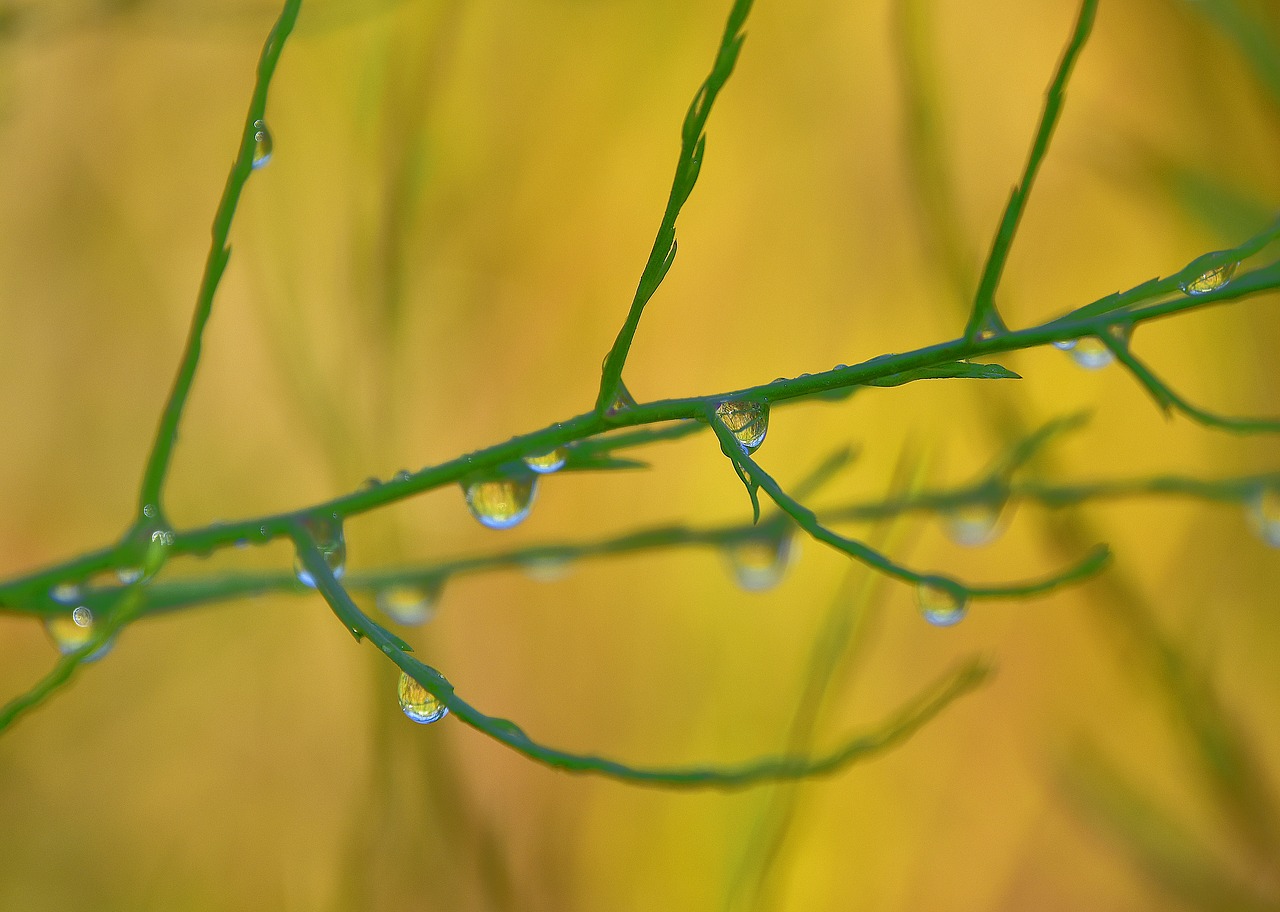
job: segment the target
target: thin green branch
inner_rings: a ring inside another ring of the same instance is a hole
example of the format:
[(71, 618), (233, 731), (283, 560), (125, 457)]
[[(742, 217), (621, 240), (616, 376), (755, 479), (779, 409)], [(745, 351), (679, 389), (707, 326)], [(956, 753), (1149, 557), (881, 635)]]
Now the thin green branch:
[(664, 279), (674, 260), (677, 249), (675, 230), (676, 221), (698, 178), (706, 147), (705, 125), (716, 98), (732, 73), (745, 38), (742, 31), (754, 0), (735, 0), (711, 72), (696, 93), (683, 121), (680, 153), (667, 204), (654, 242), (625, 321), (604, 361), (595, 411), (598, 416), (605, 416), (618, 398), (624, 366), (645, 307)]
[(975, 340), (987, 329), (1003, 329), (1004, 325), (995, 303), (995, 297), (1011, 247), (1041, 164), (1047, 152), (1052, 135), (1059, 119), (1067, 85), (1075, 63), (1091, 32), (1099, 0), (1083, 0), (1072, 37), (1047, 92), (1044, 108), (1020, 183), (1012, 191), (983, 270), (965, 336)]
[(1209, 412), (1191, 404), (1173, 390), (1129, 350), (1129, 346), (1109, 335), (1105, 335), (1100, 338), (1117, 360), (1125, 366), (1164, 411), (1176, 410), (1199, 424), (1240, 433), (1280, 433), (1280, 419), (1234, 418)]
[(532, 760), (567, 772), (597, 774), (627, 782), (670, 788), (742, 788), (763, 782), (824, 776), (903, 742), (960, 696), (972, 691), (991, 675), (990, 667), (974, 659), (939, 681), (873, 731), (850, 738), (834, 750), (814, 758), (798, 757), (766, 758), (739, 765), (674, 768), (649, 768), (632, 766), (603, 757), (559, 750), (536, 742), (511, 721), (487, 715), (463, 700), (440, 672), (410, 655), (404, 643), (361, 611), (334, 576), (306, 529), (296, 525), (291, 531), (301, 561), (316, 581), (318, 590), (338, 618), (359, 639), (368, 639), (406, 674), (415, 680), (463, 723)]
[(243, 189), (253, 171), (257, 129), (254, 123), (264, 119), (268, 92), (280, 55), (297, 18), (302, 0), (287, 0), (265, 43), (259, 61), (255, 85), (242, 131), (238, 152), (232, 164), (212, 226), (212, 239), (185, 348), (168, 398), (165, 404), (146, 465), (139, 493), (137, 523), (146, 522), (146, 510), (162, 512), (163, 487), (185, 405), (193, 384), (201, 353), (203, 332), (212, 312), (213, 300), (230, 257), (229, 233)]

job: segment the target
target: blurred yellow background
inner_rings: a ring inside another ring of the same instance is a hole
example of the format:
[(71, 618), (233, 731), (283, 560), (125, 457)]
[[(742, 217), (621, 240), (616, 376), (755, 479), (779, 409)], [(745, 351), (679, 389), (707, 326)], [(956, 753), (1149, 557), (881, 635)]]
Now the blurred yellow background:
[[(455, 722), (415, 727), (397, 709), (393, 666), (349, 637), (317, 596), (252, 600), (151, 620), (127, 631), (112, 654), (0, 740), (0, 909), (9, 910), (945, 910), (1280, 909), (1280, 738), (1280, 555), (1256, 539), (1241, 508), (1150, 498), (1055, 513), (1024, 506), (993, 545), (960, 549), (927, 517), (901, 522), (894, 554), (910, 564), (990, 582), (1047, 573), (1098, 540), (1118, 552), (1108, 579), (1027, 603), (979, 603), (959, 627), (934, 630), (919, 618), (908, 586), (877, 586), (816, 734), (821, 746), (880, 719), (966, 655), (988, 656), (999, 675), (891, 753), (799, 788), (676, 794), (543, 770)], [(179, 528), (300, 506), (586, 411), (663, 211), (686, 105), (709, 67), (729, 3), (306, 0), (267, 107), (276, 158), (248, 184), (172, 474), (168, 511)], [(0, 6), (0, 564), (6, 577), (115, 539), (130, 516), (143, 460), (186, 332), (213, 214), (247, 104), (257, 55), (277, 9), (261, 0), (77, 2)], [(679, 225), (680, 258), (643, 319), (625, 377), (639, 399), (729, 390), (953, 337), (964, 319), (922, 221), (905, 115), (903, 3), (759, 0), (738, 69), (710, 117), (706, 166)], [(652, 764), (733, 761), (780, 751), (806, 678), (809, 649), (840, 587), (866, 575), (808, 540), (783, 583), (764, 594), (739, 591), (719, 554), (687, 549), (584, 563), (555, 583), (508, 571), (451, 582), (434, 622), (406, 636), (469, 700), (553, 745)], [(1280, 200), (1280, 102), (1213, 19), (1226, 1), (1104, 0), (998, 297), (1012, 325), (1032, 324), (1246, 238)], [(1084, 408), (1095, 412), (1088, 429), (1053, 446), (1054, 477), (1077, 479), (1171, 473), (1210, 477), (1279, 469), (1275, 439), (1238, 437), (1165, 418), (1119, 369), (1088, 373), (1047, 349), (1003, 359), (1024, 381), (926, 383), (776, 410), (760, 463), (791, 485), (839, 444), (858, 445), (860, 461), (817, 499), (821, 506), (883, 496), (905, 449), (923, 456), (934, 484), (964, 482), (1008, 444), (993, 415), (1031, 424)], [(966, 257), (975, 273), (1024, 155), (1077, 8), (1064, 0), (915, 0), (919, 44), (940, 90), (941, 159), (951, 171)], [(747, 499), (708, 435), (651, 448), (651, 471), (550, 477), (525, 524), (502, 534), (479, 527), (450, 488), (349, 523), (351, 570), (569, 539), (588, 541), (658, 522), (742, 522)], [(1280, 411), (1280, 324), (1273, 295), (1143, 328), (1134, 346), (1193, 401), (1234, 415)], [(0, 615), (0, 693), (6, 701), (46, 671), (55, 656), (38, 622)], [(288, 549), (279, 546), (170, 564), (164, 574), (290, 565)], [(1227, 771), (1222, 731), (1237, 733), (1256, 771)], [(1275, 4), (1240, 2), (1274, 43), (1280, 31)], [(778, 837), (772, 855), (751, 854), (763, 831)]]

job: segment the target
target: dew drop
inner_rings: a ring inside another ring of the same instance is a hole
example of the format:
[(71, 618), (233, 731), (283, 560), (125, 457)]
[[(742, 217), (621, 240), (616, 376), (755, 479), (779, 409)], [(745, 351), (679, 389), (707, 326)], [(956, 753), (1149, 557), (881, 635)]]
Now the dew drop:
[(724, 550), (730, 569), (738, 585), (746, 591), (758, 592), (770, 589), (779, 583), (792, 559), (793, 545), (791, 535), (778, 536), (754, 536), (727, 543)]
[(363, 481), (359, 489), (365, 491), (377, 489), (383, 485), (382, 480), (375, 476), (370, 476)]
[[(311, 535), (316, 546), (336, 579), (340, 579), (344, 575), (347, 552), (343, 528), (341, 520), (336, 514), (312, 516), (302, 523)], [(313, 576), (305, 567), (299, 557), (295, 556), (294, 570), (298, 580), (306, 586), (316, 589), (316, 582)]]
[(1193, 280), (1180, 286), (1184, 293), (1194, 296), (1207, 294), (1226, 286), (1233, 278), (1239, 266), (1239, 262), (1232, 262), (1209, 270)]
[(567, 554), (550, 552), (529, 556), (520, 559), (519, 564), (526, 576), (538, 583), (550, 584), (566, 578), (573, 569), (573, 558)]
[(1098, 370), (1110, 365), (1114, 360), (1114, 355), (1101, 339), (1094, 337), (1084, 337), (1075, 341), (1074, 345), (1069, 350), (1070, 356), (1080, 367), (1090, 370)]
[(518, 476), (503, 476), (464, 481), (463, 486), (466, 503), (474, 517), (484, 526), (494, 529), (505, 529), (517, 525), (529, 515), (535, 493), (537, 476), (532, 473), (523, 473)]
[(122, 584), (131, 585), (149, 580), (158, 572), (168, 558), (170, 549), (176, 539), (173, 530), (157, 521), (149, 525), (140, 527), (129, 533), (124, 550), (125, 563), (116, 569), (116, 575)]
[(261, 169), (269, 163), (273, 154), (273, 142), (271, 134), (264, 120), (255, 120), (253, 125), (254, 135), (254, 145), (251, 166), (253, 170)]
[(624, 383), (619, 380), (618, 390), (611, 405), (607, 410), (607, 414), (611, 415), (615, 415), (628, 408), (636, 406), (637, 402)]
[(394, 481), (403, 483), (411, 479), (411, 472), (406, 469), (402, 469), (394, 475)]
[(1073, 338), (1054, 341), (1052, 345), (1060, 351), (1069, 352), (1076, 347), (1078, 340)]
[(767, 402), (750, 400), (731, 400), (721, 403), (716, 410), (716, 416), (737, 440), (745, 453), (753, 453), (764, 441), (768, 429), (769, 407)]
[(943, 515), (944, 527), (947, 535), (955, 544), (967, 547), (978, 547), (988, 544), (996, 538), (1001, 530), (1002, 504), (990, 502), (977, 502), (957, 507), (947, 511)]
[(428, 724), (438, 721), (448, 714), (448, 708), (420, 684), (406, 673), (401, 672), (398, 685), (398, 698), (400, 707), (409, 719), (420, 724)]
[(443, 584), (441, 580), (433, 580), (421, 585), (398, 584), (385, 587), (378, 591), (376, 599), (379, 609), (396, 623), (405, 626), (419, 626), (429, 621), (435, 616)]
[(1264, 543), (1273, 548), (1280, 548), (1280, 488), (1263, 488), (1250, 502), (1248, 508), (1251, 523)]
[(953, 626), (963, 620), (967, 613), (967, 601), (963, 592), (959, 591), (939, 578), (927, 578), (918, 584), (916, 592), (919, 609), (925, 620), (934, 626), (943, 627)]
[(157, 504), (145, 504), (142, 510), (144, 516), (148, 518), (155, 518), (158, 514), (159, 510)]
[[(84, 647), (94, 636), (94, 622), (92, 611), (86, 606), (79, 606), (69, 614), (60, 614), (46, 618), (45, 627), (50, 637), (61, 654), (70, 654)], [(109, 641), (92, 653), (82, 659), (83, 663), (98, 660), (110, 650), (113, 642)]]
[(567, 454), (563, 448), (556, 448), (545, 453), (523, 457), (523, 461), (530, 469), (539, 474), (550, 474), (556, 472), (566, 464)]
[(77, 602), (80, 598), (81, 594), (81, 590), (78, 584), (70, 582), (63, 582), (53, 586), (50, 590), (50, 598), (54, 601), (64, 604), (71, 604)]

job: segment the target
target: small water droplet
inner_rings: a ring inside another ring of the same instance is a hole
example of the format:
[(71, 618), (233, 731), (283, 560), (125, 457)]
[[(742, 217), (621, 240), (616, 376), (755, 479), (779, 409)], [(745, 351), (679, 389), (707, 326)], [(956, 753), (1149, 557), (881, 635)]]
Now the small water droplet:
[(522, 570), (529, 578), (539, 583), (550, 584), (566, 578), (573, 569), (573, 559), (569, 554), (545, 553), (523, 558), (519, 562)]
[(268, 527), (264, 525), (259, 527), (259, 536), (266, 539), (269, 535)]
[[(336, 579), (341, 579), (344, 573), (347, 554), (344, 532), (341, 519), (334, 515), (318, 515), (307, 518), (303, 523), (332, 573)], [(299, 581), (310, 588), (316, 588), (316, 582), (313, 576), (305, 567), (299, 557), (295, 556), (294, 570)]]
[(385, 587), (378, 591), (376, 599), (379, 609), (396, 623), (405, 626), (419, 626), (431, 620), (435, 615), (443, 585), (443, 581), (436, 579), (421, 585), (398, 584)]
[(967, 613), (967, 600), (965, 594), (946, 581), (939, 578), (926, 578), (917, 585), (916, 593), (919, 610), (926, 621), (934, 626), (945, 627), (952, 626), (963, 620)]
[(71, 604), (76, 602), (80, 599), (81, 593), (81, 589), (78, 584), (70, 582), (64, 582), (54, 585), (50, 590), (50, 598), (54, 601), (64, 604)]
[(779, 536), (754, 536), (727, 543), (723, 549), (735, 580), (743, 590), (755, 592), (764, 591), (774, 587), (780, 582), (793, 557), (793, 544), (791, 535), (786, 534)]
[(412, 477), (412, 473), (408, 469), (403, 469), (394, 474), (394, 480), (397, 482), (406, 482)]
[(1251, 523), (1264, 543), (1273, 548), (1280, 548), (1280, 488), (1264, 488), (1257, 493), (1247, 506)]
[(1051, 344), (1060, 351), (1068, 352), (1072, 350), (1076, 347), (1078, 340), (1073, 338), (1069, 339), (1065, 339), (1055, 341)]
[(945, 511), (942, 516), (946, 533), (954, 543), (967, 547), (978, 547), (988, 544), (996, 538), (1001, 530), (1001, 520), (1004, 505), (998, 502), (983, 501), (964, 505)]
[(613, 402), (607, 410), (607, 414), (614, 415), (628, 408), (636, 406), (637, 402), (624, 383), (619, 381), (618, 389)]
[(176, 539), (174, 530), (157, 522), (138, 528), (130, 532), (124, 547), (124, 563), (116, 569), (116, 575), (122, 584), (131, 585), (149, 580), (158, 572), (168, 558), (169, 551)]
[(382, 480), (374, 476), (370, 476), (364, 480), (361, 485), (361, 490), (372, 490), (378, 488), (383, 484)]
[(273, 139), (265, 121), (256, 119), (253, 125), (254, 135), (254, 146), (251, 166), (254, 171), (260, 169), (269, 163), (273, 154)]
[(522, 457), (523, 461), (530, 469), (539, 474), (550, 474), (556, 472), (566, 464), (567, 454), (563, 448), (556, 448), (545, 453)]
[[(60, 614), (49, 617), (45, 622), (46, 630), (59, 652), (65, 655), (75, 652), (85, 646), (94, 636), (94, 620), (91, 610), (86, 606), (79, 606), (69, 614)], [(112, 643), (109, 641), (81, 661), (91, 662), (100, 658), (110, 650)]]
[(1233, 278), (1240, 264), (1236, 262), (1231, 262), (1215, 268), (1208, 270), (1195, 279), (1180, 286), (1184, 293), (1194, 296), (1206, 294), (1217, 290), (1227, 285)]
[(144, 516), (148, 518), (155, 518), (158, 514), (159, 510), (157, 504), (145, 504), (142, 511)]
[(429, 724), (444, 718), (448, 713), (447, 707), (420, 684), (406, 673), (401, 672), (398, 685), (398, 698), (400, 707), (409, 719), (420, 724)]
[(753, 453), (763, 442), (767, 433), (769, 417), (769, 407), (767, 402), (751, 400), (732, 400), (721, 403), (716, 410), (716, 416), (738, 441), (745, 453)]
[(1090, 370), (1098, 370), (1111, 364), (1114, 360), (1114, 355), (1108, 347), (1098, 338), (1090, 336), (1078, 339), (1068, 350), (1071, 357), (1080, 367)]
[(536, 490), (537, 475), (527, 471), (518, 475), (509, 475), (472, 480), (463, 482), (463, 489), (467, 505), (474, 517), (486, 527), (494, 529), (505, 529), (516, 525), (528, 517)]

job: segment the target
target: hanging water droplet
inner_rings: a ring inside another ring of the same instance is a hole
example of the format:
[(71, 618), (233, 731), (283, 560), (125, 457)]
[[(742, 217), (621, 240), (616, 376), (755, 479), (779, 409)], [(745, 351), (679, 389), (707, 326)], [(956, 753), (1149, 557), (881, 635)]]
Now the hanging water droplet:
[(1078, 340), (1073, 338), (1054, 341), (1052, 345), (1059, 350), (1066, 352), (1073, 350), (1076, 347)]
[(406, 673), (401, 672), (398, 685), (398, 696), (399, 704), (405, 715), (414, 722), (425, 724), (436, 722), (448, 714), (448, 708), (420, 684)]
[(793, 553), (792, 537), (788, 533), (780, 536), (754, 536), (727, 543), (723, 549), (735, 580), (742, 589), (755, 592), (768, 590), (779, 583), (791, 561)]
[(539, 474), (550, 474), (556, 472), (566, 464), (567, 454), (563, 448), (555, 448), (545, 453), (527, 456), (523, 457), (523, 461), (530, 469)]
[(265, 121), (260, 119), (254, 121), (253, 127), (254, 133), (254, 145), (251, 166), (254, 170), (260, 169), (269, 163), (273, 154), (273, 139)]
[(916, 593), (919, 610), (926, 621), (934, 626), (947, 627), (959, 623), (967, 615), (967, 597), (963, 591), (956, 589), (954, 585), (938, 578), (926, 578), (917, 585)]
[(525, 519), (530, 511), (536, 490), (537, 476), (531, 472), (525, 472), (518, 475), (509, 475), (464, 481), (463, 488), (467, 505), (475, 518), (489, 529), (505, 529), (516, 525)]
[(385, 587), (377, 592), (377, 605), (382, 612), (398, 624), (405, 626), (418, 626), (426, 623), (435, 616), (439, 598), (443, 585), (443, 580), (435, 579), (420, 585), (397, 584)]
[(1069, 350), (1070, 356), (1080, 367), (1090, 370), (1098, 370), (1111, 364), (1114, 360), (1114, 355), (1101, 339), (1090, 336), (1078, 339)]
[(568, 554), (548, 552), (521, 558), (519, 562), (521, 568), (528, 577), (536, 582), (547, 584), (559, 581), (567, 577), (571, 572), (573, 565), (572, 557)]
[[(347, 551), (341, 518), (335, 514), (324, 514), (310, 517), (302, 523), (310, 534), (317, 548), (336, 579), (341, 579), (344, 573)], [(313, 576), (306, 568), (299, 557), (295, 556), (294, 570), (299, 581), (310, 588), (316, 588), (316, 582)]]
[(954, 543), (967, 547), (977, 547), (985, 545), (995, 539), (1001, 530), (1001, 519), (1004, 505), (1000, 502), (982, 501), (956, 507), (944, 512), (942, 516), (946, 533)]
[(731, 400), (721, 403), (716, 409), (716, 416), (738, 441), (745, 453), (753, 453), (764, 441), (768, 429), (769, 407), (767, 402), (751, 400)]
[(71, 604), (76, 602), (80, 599), (81, 593), (81, 589), (78, 584), (70, 582), (64, 582), (54, 585), (50, 590), (50, 598), (54, 601), (64, 604)]
[(1208, 270), (1193, 280), (1180, 286), (1181, 290), (1186, 294), (1194, 296), (1206, 294), (1217, 290), (1225, 286), (1231, 281), (1240, 264), (1236, 262), (1231, 262), (1215, 268)]
[[(94, 620), (91, 610), (86, 606), (79, 606), (68, 614), (59, 614), (47, 618), (45, 622), (46, 630), (59, 652), (65, 655), (75, 652), (85, 646), (94, 636)], [(82, 659), (83, 662), (91, 662), (100, 658), (110, 650), (112, 642), (108, 641), (92, 653)]]
[(1250, 502), (1248, 507), (1251, 523), (1264, 543), (1273, 548), (1280, 548), (1280, 488), (1262, 488)]

